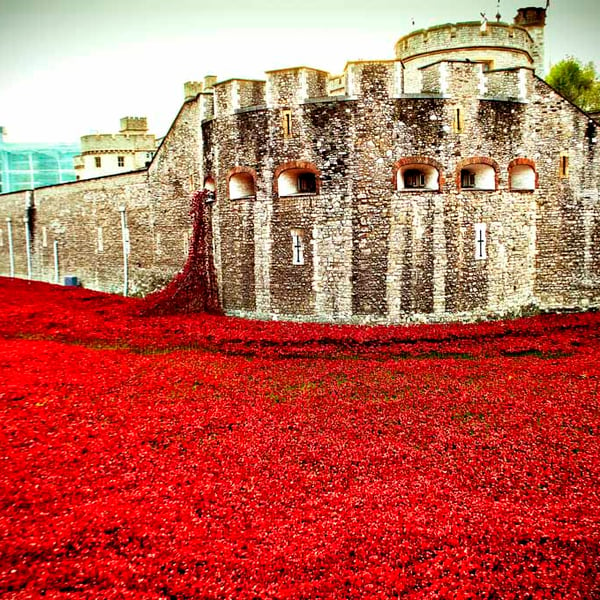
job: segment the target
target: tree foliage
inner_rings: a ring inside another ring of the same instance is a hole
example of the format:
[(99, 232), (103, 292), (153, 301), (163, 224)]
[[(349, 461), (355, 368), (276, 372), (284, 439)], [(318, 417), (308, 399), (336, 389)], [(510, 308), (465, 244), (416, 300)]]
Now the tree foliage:
[(600, 111), (600, 83), (593, 62), (583, 63), (574, 57), (568, 57), (553, 65), (546, 78), (547, 83), (573, 103), (586, 111)]

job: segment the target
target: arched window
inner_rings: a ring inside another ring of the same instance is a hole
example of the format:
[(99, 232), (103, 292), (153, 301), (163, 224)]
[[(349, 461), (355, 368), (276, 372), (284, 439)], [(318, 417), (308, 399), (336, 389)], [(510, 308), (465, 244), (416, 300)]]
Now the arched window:
[(211, 176), (207, 176), (204, 181), (203, 189), (206, 193), (206, 199), (205, 197), (206, 202), (214, 202), (216, 198), (216, 190), (214, 178)]
[(318, 170), (310, 163), (302, 161), (293, 161), (277, 168), (275, 174), (276, 192), (280, 197), (304, 195), (314, 195), (319, 193), (319, 185)]
[(255, 177), (254, 172), (252, 169), (245, 167), (237, 167), (230, 172), (228, 184), (229, 198), (232, 200), (237, 199), (254, 198), (256, 194), (255, 183)]
[(427, 157), (419, 156), (413, 156), (400, 159), (394, 164), (394, 183), (397, 190), (406, 191), (420, 191), (424, 190), (435, 191), (439, 191), (443, 182), (441, 174), (441, 165), (434, 160)]
[(457, 174), (457, 187), (462, 190), (497, 190), (497, 165), (494, 160), (483, 158), (475, 159), (467, 159), (463, 161), (458, 165)]
[(396, 186), (398, 190), (439, 190), (439, 171), (434, 167), (427, 164), (409, 164), (398, 169), (397, 176)]
[(537, 186), (537, 174), (535, 170), (535, 164), (530, 159), (518, 158), (510, 162), (508, 169), (509, 173), (509, 189), (516, 191), (528, 191), (535, 190)]

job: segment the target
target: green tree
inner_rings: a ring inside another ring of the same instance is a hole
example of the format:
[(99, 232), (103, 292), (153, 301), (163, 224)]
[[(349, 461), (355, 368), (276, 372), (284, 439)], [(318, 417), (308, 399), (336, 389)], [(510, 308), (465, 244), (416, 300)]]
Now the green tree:
[(580, 60), (573, 57), (568, 57), (552, 66), (546, 78), (546, 82), (565, 97), (585, 111), (600, 111), (600, 85), (593, 62), (582, 64)]

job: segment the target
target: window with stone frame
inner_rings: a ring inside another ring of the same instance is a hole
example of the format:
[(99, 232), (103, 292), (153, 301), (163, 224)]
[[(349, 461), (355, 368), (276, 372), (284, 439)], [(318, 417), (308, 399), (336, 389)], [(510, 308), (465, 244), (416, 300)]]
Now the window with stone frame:
[(428, 162), (420, 162), (416, 156), (414, 163), (409, 158), (401, 159), (397, 164), (399, 165), (395, 176), (396, 188), (399, 191), (440, 191), (441, 179), (439, 168)]
[(123, 156), (117, 156), (117, 163), (118, 167), (124, 167), (125, 165), (125, 157)]
[(284, 137), (291, 137), (293, 132), (292, 129), (292, 111), (288, 109), (282, 111), (282, 125), (283, 133)]
[(524, 164), (518, 164), (511, 167), (509, 171), (509, 189), (512, 191), (528, 191), (535, 190), (536, 186), (536, 174), (535, 170), (532, 166)]
[(319, 186), (318, 173), (314, 167), (301, 164), (298, 166), (291, 166), (282, 170), (277, 169), (276, 182), (276, 191), (279, 197), (286, 197), (319, 194)]
[(205, 202), (214, 202), (216, 199), (216, 189), (215, 182), (213, 177), (209, 176), (204, 181), (203, 189), (205, 192)]
[(254, 177), (249, 173), (241, 172), (243, 173), (236, 173), (229, 178), (229, 197), (231, 200), (249, 198), (254, 198), (256, 193)]
[(472, 162), (460, 170), (460, 189), (465, 190), (490, 191), (496, 190), (496, 169), (486, 162)]
[(463, 133), (465, 128), (464, 117), (464, 112), (461, 106), (454, 109), (453, 128), (454, 133)]
[(100, 225), (97, 228), (97, 252), (100, 253), (104, 252), (104, 242), (103, 229)]
[(95, 167), (97, 168), (101, 168), (102, 164), (101, 158), (100, 156), (96, 156), (94, 157)]

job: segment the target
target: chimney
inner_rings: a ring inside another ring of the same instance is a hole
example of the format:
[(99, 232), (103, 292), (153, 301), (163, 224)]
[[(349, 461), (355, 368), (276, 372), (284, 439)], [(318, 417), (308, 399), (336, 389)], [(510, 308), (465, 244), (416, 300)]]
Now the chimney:
[(534, 62), (533, 67), (537, 75), (542, 77), (544, 68), (544, 32), (546, 21), (547, 8), (535, 7), (526, 7), (524, 8), (519, 8), (514, 19), (514, 24), (527, 30), (534, 42), (533, 56), (532, 57)]

